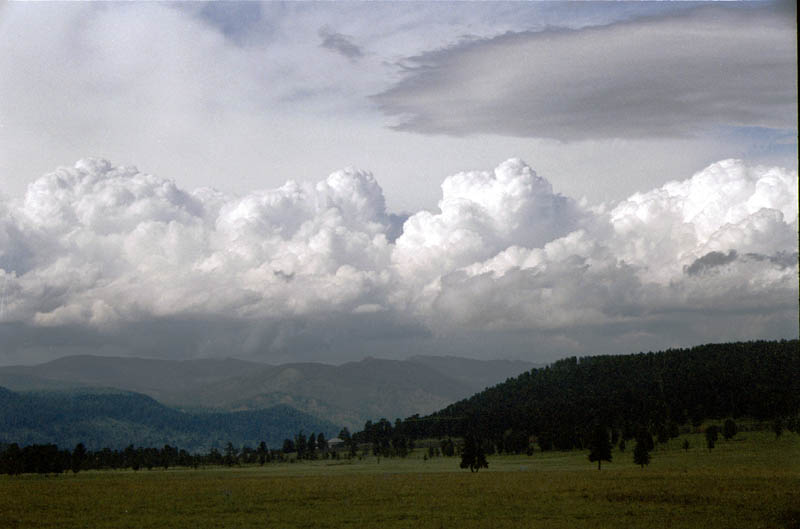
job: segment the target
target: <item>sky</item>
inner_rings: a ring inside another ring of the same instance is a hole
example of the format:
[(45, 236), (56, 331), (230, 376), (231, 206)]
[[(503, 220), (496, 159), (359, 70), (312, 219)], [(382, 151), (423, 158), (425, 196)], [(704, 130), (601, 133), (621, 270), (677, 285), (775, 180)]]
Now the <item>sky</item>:
[(660, 2), (14, 3), (0, 4), (0, 364), (32, 364), (75, 353), (168, 358), (235, 357), (271, 362), (314, 361), (337, 363), (372, 356), (396, 359), (422, 353), (548, 361), (565, 356), (633, 352), (732, 340), (795, 338), (798, 334), (797, 47), (794, 2)]

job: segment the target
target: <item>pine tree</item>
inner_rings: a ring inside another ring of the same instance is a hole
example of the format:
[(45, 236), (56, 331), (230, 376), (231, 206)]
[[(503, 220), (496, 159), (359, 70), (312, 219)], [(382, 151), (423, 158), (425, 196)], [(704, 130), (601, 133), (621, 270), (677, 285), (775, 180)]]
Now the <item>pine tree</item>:
[(232, 443), (228, 442), (225, 449), (224, 464), (227, 466), (232, 466), (236, 462), (237, 456), (237, 452)]
[(462, 458), (460, 464), (460, 468), (469, 468), (471, 472), (478, 472), (480, 468), (488, 468), (485, 452), (480, 441), (472, 435), (467, 435), (464, 440), (465, 442), (462, 452)]
[(650, 463), (650, 455), (649, 451), (647, 447), (647, 442), (643, 440), (637, 440), (636, 444), (634, 448), (633, 455), (634, 463), (639, 465), (643, 468)]
[(783, 421), (780, 417), (776, 417), (772, 424), (773, 433), (774, 432), (776, 436), (776, 438), (777, 438), (781, 436), (783, 432), (784, 426)]
[(267, 444), (263, 441), (261, 441), (257, 448), (258, 462), (262, 467), (265, 463), (267, 458), (268, 452)]
[(591, 440), (589, 458), (590, 462), (598, 461), (598, 470), (601, 470), (601, 461), (606, 461), (611, 462), (612, 458), (611, 449), (611, 444), (609, 438), (608, 431), (605, 426), (596, 426), (593, 431)]
[(86, 451), (85, 447), (82, 443), (78, 443), (72, 453), (71, 458), (71, 469), (74, 473), (78, 473), (81, 469), (83, 465), (86, 458)]
[(316, 459), (316, 455), (317, 441), (315, 433), (312, 432), (308, 439), (306, 446), (306, 458), (311, 460)]
[(297, 452), (297, 460), (306, 458), (307, 444), (307, 439), (304, 433), (301, 431), (295, 438), (295, 448)]
[(737, 425), (733, 420), (729, 418), (730, 419), (726, 419), (723, 425), (723, 435), (726, 440), (730, 440), (735, 436), (738, 431)]
[(708, 449), (710, 450), (713, 449), (718, 438), (719, 429), (716, 425), (712, 425), (707, 428), (705, 432), (705, 435)]

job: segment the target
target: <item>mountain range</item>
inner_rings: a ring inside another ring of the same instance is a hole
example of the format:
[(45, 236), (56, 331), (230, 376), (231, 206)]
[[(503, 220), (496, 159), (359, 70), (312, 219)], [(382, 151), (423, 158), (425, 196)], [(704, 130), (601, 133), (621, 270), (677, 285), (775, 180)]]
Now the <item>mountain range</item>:
[(233, 359), (168, 360), (77, 355), (57, 359), (40, 365), (0, 367), (0, 385), (14, 391), (44, 391), (107, 388), (144, 394), (164, 405), (188, 412), (221, 412), (262, 410), (284, 405), (337, 425), (359, 430), (367, 420), (404, 418), (416, 414), (428, 414), (538, 366), (524, 361), (494, 360), (486, 361), (452, 357), (417, 356), (403, 361), (369, 358), (336, 366), (322, 363), (295, 363), (276, 365)]

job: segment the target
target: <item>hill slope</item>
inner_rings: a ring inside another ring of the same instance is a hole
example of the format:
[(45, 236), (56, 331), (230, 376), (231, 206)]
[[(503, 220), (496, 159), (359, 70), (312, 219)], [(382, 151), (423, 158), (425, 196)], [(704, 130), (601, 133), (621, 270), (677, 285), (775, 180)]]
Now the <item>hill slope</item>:
[(584, 445), (591, 426), (598, 424), (617, 430), (627, 437), (643, 426), (656, 433), (687, 422), (699, 423), (702, 419), (746, 416), (764, 419), (800, 414), (800, 349), (798, 340), (775, 342), (753, 342), (709, 345), (645, 354), (596, 356), (561, 360), (547, 367), (533, 370), (447, 407), (441, 411), (424, 418), (406, 421), (402, 426), (411, 436), (463, 435), (466, 431), (477, 432), (493, 441), (496, 446), (503, 447), (510, 438), (527, 440), (532, 435), (537, 437), (540, 445), (567, 449)]
[(283, 405), (261, 410), (221, 413), (192, 414), (169, 409), (146, 395), (112, 390), (102, 391), (79, 390), (19, 393), (0, 388), (0, 442), (15, 442), (21, 445), (37, 443), (53, 443), (68, 448), (82, 441), (90, 450), (107, 447), (120, 449), (130, 444), (147, 447), (168, 444), (192, 451), (206, 451), (212, 447), (223, 448), (228, 441), (239, 447), (246, 443), (254, 447), (262, 440), (277, 449), (285, 438), (292, 438), (298, 431), (313, 432), (324, 432), (329, 438), (339, 432), (339, 427), (328, 421), (324, 421)]

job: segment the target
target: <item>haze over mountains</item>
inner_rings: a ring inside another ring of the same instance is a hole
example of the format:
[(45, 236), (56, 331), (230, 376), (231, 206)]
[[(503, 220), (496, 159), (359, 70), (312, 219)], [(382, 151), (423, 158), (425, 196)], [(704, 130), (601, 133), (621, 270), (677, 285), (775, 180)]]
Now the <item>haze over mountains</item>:
[(35, 366), (0, 366), (0, 385), (15, 391), (54, 390), (81, 388), (112, 388), (145, 394), (165, 405), (189, 411), (240, 411), (265, 409), (281, 404), (352, 429), (360, 429), (367, 420), (404, 418), (414, 414), (427, 414), (535, 367), (533, 363), (505, 360), (483, 361), (454, 357), (435, 357), (417, 356), (404, 361), (370, 358), (337, 366), (318, 363), (296, 363), (277, 366), (233, 359), (217, 360), (208, 359), (181, 361), (90, 356), (65, 357)]

